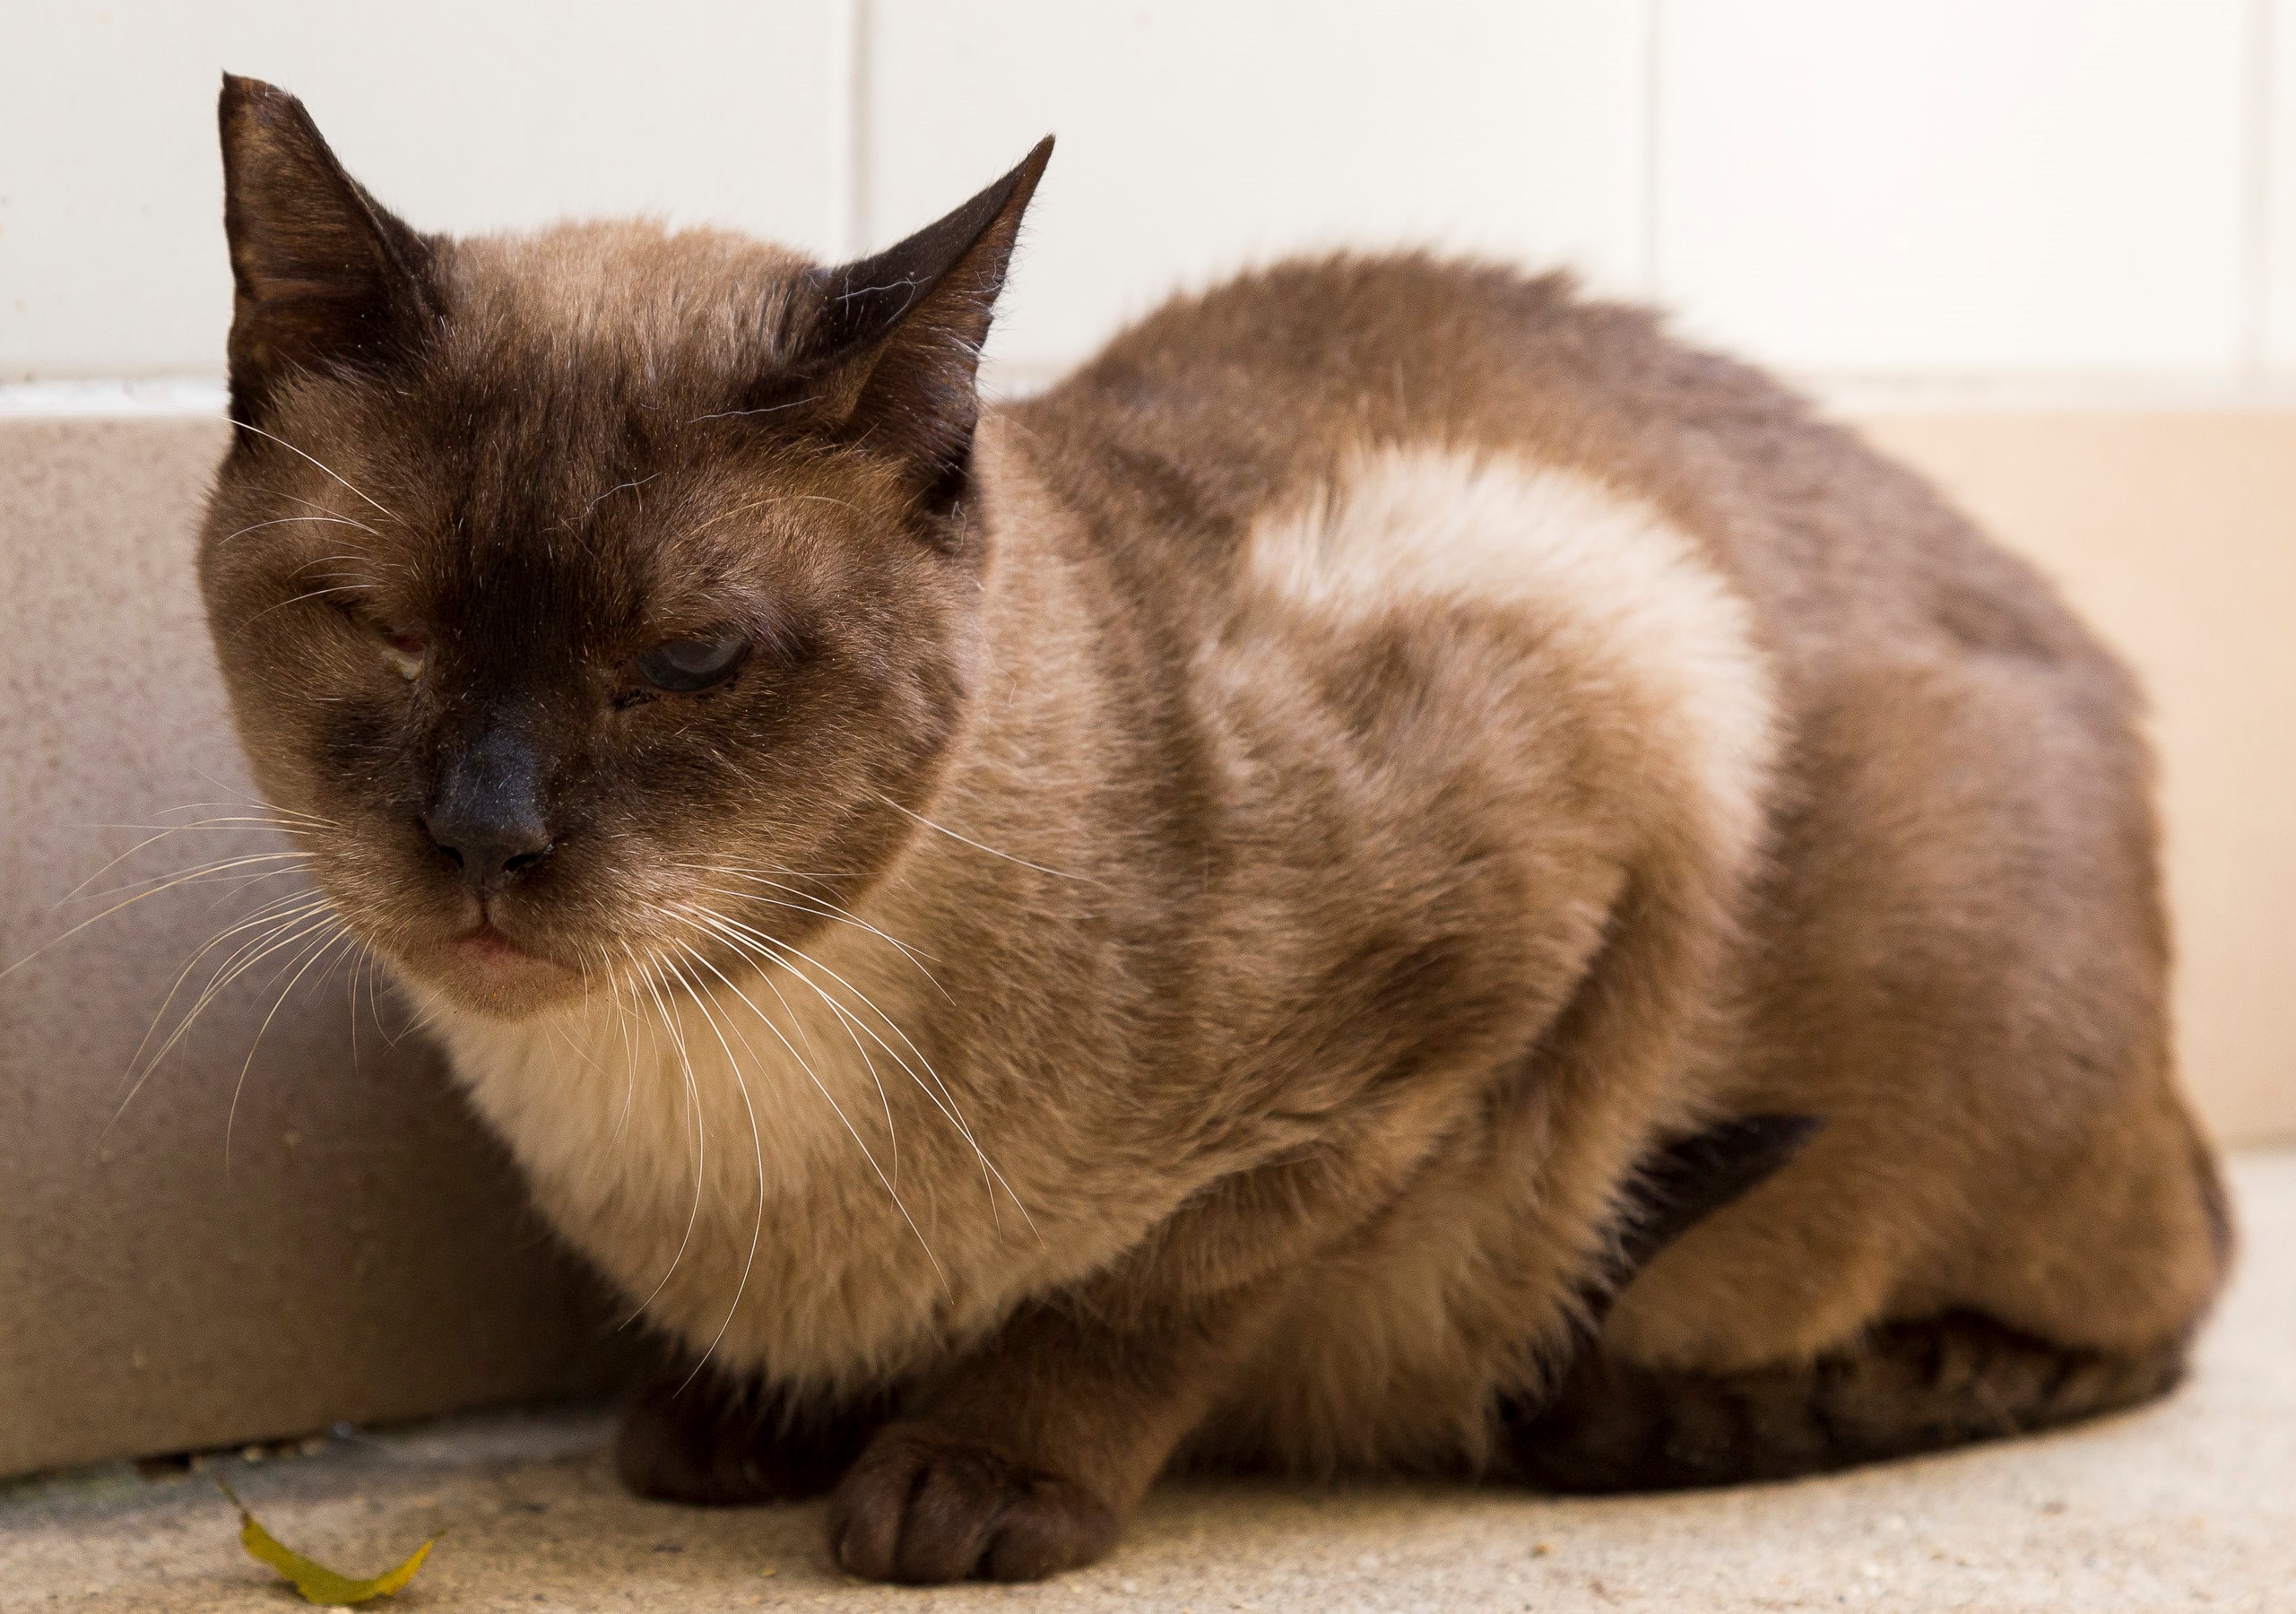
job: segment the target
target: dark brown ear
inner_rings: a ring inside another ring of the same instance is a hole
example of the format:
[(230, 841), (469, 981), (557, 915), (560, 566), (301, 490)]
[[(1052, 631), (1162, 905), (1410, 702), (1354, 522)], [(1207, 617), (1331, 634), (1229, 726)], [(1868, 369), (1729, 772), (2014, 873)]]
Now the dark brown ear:
[(235, 282), (234, 318), (228, 346), (233, 419), (254, 423), (278, 381), (296, 369), (381, 366), (419, 343), (431, 320), (432, 300), (426, 285), (429, 243), (381, 207), (342, 169), (299, 99), (261, 81), (226, 74), (218, 107), (226, 187), (225, 222)]
[(953, 213), (888, 249), (854, 263), (814, 272), (819, 309), (802, 343), (795, 380), (825, 404), (841, 435), (908, 464), (928, 510), (945, 515), (963, 496), (978, 409), (977, 361), (1011, 258), (1021, 220), (1053, 151), (1049, 135), (1017, 167)]

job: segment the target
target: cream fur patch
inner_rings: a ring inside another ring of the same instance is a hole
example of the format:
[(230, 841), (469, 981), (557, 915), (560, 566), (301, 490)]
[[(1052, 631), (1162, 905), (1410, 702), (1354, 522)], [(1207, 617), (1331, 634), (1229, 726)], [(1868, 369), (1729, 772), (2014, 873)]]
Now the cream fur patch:
[(1443, 448), (1391, 450), (1367, 456), (1304, 507), (1261, 521), (1249, 541), (1249, 563), (1254, 580), (1310, 609), (1369, 617), (1408, 597), (1449, 599), (1487, 606), (1518, 601), (1570, 635), (1572, 654), (1599, 666), (1604, 680), (1637, 691), (1662, 730), (1651, 739), (1682, 768), (1725, 863), (1741, 864), (1754, 855), (1763, 834), (1764, 787), (1775, 749), (1772, 679), (1754, 637), (1751, 611), (1687, 535), (1647, 505), (1578, 473)]
[(897, 971), (836, 932), (817, 941), (801, 971), (735, 966), (679, 988), (624, 988), (619, 1000), (510, 1022), (431, 1004), (436, 1025), (475, 1105), (514, 1150), (551, 1223), (611, 1278), (646, 1319), (724, 1366), (817, 1386), (860, 1381), (991, 1325), (1019, 1289), (1041, 1280), (1042, 1245), (1023, 1239), (1009, 1190), (976, 1176), (962, 1095), (948, 1091), (903, 1028), (922, 1012)]

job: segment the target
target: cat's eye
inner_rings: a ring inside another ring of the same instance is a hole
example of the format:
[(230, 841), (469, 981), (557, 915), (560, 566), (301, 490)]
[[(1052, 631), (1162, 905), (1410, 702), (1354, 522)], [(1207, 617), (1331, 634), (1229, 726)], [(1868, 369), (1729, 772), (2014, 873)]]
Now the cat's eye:
[(748, 647), (747, 640), (737, 635), (729, 634), (704, 639), (681, 639), (664, 642), (637, 656), (633, 664), (639, 679), (654, 690), (675, 693), (695, 693), (713, 687), (729, 679), (743, 662)]
[(421, 673), (429, 648), (429, 636), (418, 630), (398, 628), (384, 620), (356, 602), (342, 603), (344, 615), (376, 641), (386, 662), (410, 681)]
[(386, 657), (403, 676), (411, 680), (419, 675), (422, 669), (429, 647), (428, 637), (417, 632), (378, 628), (377, 633), (384, 647)]

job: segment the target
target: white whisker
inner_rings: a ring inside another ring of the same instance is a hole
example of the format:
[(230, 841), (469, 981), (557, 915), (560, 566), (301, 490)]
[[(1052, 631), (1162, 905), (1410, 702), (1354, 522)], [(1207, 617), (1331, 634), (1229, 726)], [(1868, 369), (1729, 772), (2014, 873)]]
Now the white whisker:
[[(180, 971), (127, 1065), (128, 1089), (104, 1131), (105, 1137), (124, 1115), (149, 1078), (221, 994), (276, 949), (292, 945), (311, 933), (306, 926), (324, 922), (324, 899), (313, 898), (282, 914), (276, 903), (219, 933), (192, 955)], [(145, 1054), (185, 980), (208, 953), (231, 935), (260, 924), (270, 927), (228, 956), (157, 1050)]]
[(363, 585), (338, 585), (309, 591), (273, 603), (250, 615), (238, 625), (238, 631), (244, 631), (256, 621), (273, 612), (308, 601), (336, 594), (363, 593)]
[(697, 1221), (704, 1187), (706, 1158), (706, 1121), (699, 1102), (698, 1090), (683, 1034), (672, 1022), (671, 1011), (646, 967), (638, 967), (638, 979), (645, 987), (661, 1017), (664, 1033), (671, 1037), (681, 1068), (689, 1118), (695, 1130), (694, 1195), (687, 1226), (668, 1269), (645, 1300), (641, 1301), (623, 1326), (627, 1326), (652, 1305), (675, 1273), (689, 1245)]
[(873, 924), (822, 898), (753, 872), (723, 865), (678, 863), (669, 865), (685, 871), (723, 875), (761, 885), (800, 899), (794, 902), (721, 888), (710, 888), (718, 895), (774, 906), (851, 925), (887, 942), (903, 954), (947, 999), (949, 994), (928, 967), (926, 956)]
[(287, 981), (263, 1020), (248, 1051), (235, 1085), (229, 1111), (224, 1142), (224, 1171), (227, 1183), (230, 1175), (231, 1144), (238, 1105), (256, 1054), (271, 1023), (305, 975), (342, 941), (351, 937), (351, 933), (339, 918), (334, 919), (338, 928), (330, 935), (324, 933), (305, 956), (305, 959)]
[[(134, 881), (93, 892), (84, 892), (84, 899), (98, 901), (166, 882), (169, 889), (180, 885), (203, 884), (227, 877), (235, 870), (265, 864), (290, 863), (290, 867), (272, 869), (268, 873), (252, 878), (269, 878), (275, 874), (299, 872), (309, 855), (299, 851), (243, 855)], [(82, 898), (84, 890), (76, 889), (56, 906)]]
[(201, 878), (204, 870), (195, 870), (190, 872), (163, 879), (160, 882), (126, 898), (74, 924), (9, 965), (0, 968), (0, 977), (4, 977), (45, 954), (52, 949), (100, 922), (139, 902), (188, 883), (194, 883)]
[(333, 469), (303, 449), (264, 430), (244, 421), (234, 421), (238, 430), (251, 432), (285, 447), (317, 468), (338, 483), (403, 527), (406, 524), (393, 512)]
[(879, 800), (923, 826), (985, 854), (1048, 875), (1095, 885), (1105, 885), (1102, 881), (1088, 876), (1059, 870), (992, 847), (924, 817), (880, 792), (874, 792)]
[(689, 911), (709, 915), (703, 921), (736, 948), (759, 957), (762, 962), (779, 966), (813, 988), (823, 1000), (836, 1008), (832, 996), (800, 968), (800, 962), (822, 971), (855, 997), (910, 1049), (931, 1079), (930, 1083), (875, 1028), (855, 1016), (852, 1020), (886, 1052), (953, 1126), (975, 1154), (990, 1199), (992, 1220), (998, 1219), (995, 1186), (1001, 1185), (1031, 1228), (1042, 1239), (1029, 1211), (1002, 1172), (992, 1161), (954, 1102), (954, 1098), (926, 1056), (905, 1030), (862, 990), (835, 970), (795, 949), (708, 909)]
[[(766, 1195), (765, 1167), (755, 1109), (739, 1063), (703, 993), (697, 990), (691, 995), (720, 1043), (743, 1104), (752, 1140), (756, 1196), (751, 1238), (732, 1299), (718, 1329), (685, 1380), (687, 1385), (701, 1372), (736, 1315), (752, 1270), (761, 1237)], [(706, 965), (706, 961), (680, 942), (678, 949), (687, 958)]]
[(797, 1054), (796, 1048), (755, 1002), (704, 956), (700, 960), (775, 1035), (798, 1061), (860, 1149), (914, 1236), (945, 1290), (953, 1294), (946, 1272), (922, 1230), (886, 1173), (828, 1089)]
[(224, 535), (217, 541), (219, 547), (249, 533), (273, 526), (295, 523), (313, 523), (343, 525), (352, 526), (379, 537), (380, 534), (367, 524), (333, 515), (305, 515), (275, 518), (252, 524)]

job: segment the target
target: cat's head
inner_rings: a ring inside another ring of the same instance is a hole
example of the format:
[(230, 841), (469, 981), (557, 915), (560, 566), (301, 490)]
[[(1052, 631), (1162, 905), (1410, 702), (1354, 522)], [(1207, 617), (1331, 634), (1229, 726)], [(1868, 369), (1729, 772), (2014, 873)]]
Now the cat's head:
[(417, 233), (347, 176), (296, 99), (255, 80), (226, 78), (221, 108), (235, 307), (229, 360), (234, 437), (206, 516), (200, 566), (210, 623), (246, 750), (265, 794), (300, 823), (317, 882), (354, 931), (412, 976), (468, 1008), (516, 1015), (583, 995), (586, 977), (671, 959), (689, 973), (800, 938), (902, 845), (966, 707), (983, 551), (970, 495), (977, 352), (1049, 143), (949, 217), (879, 256), (836, 268), (730, 235), (620, 224), (560, 227), (527, 237), (453, 239)]

